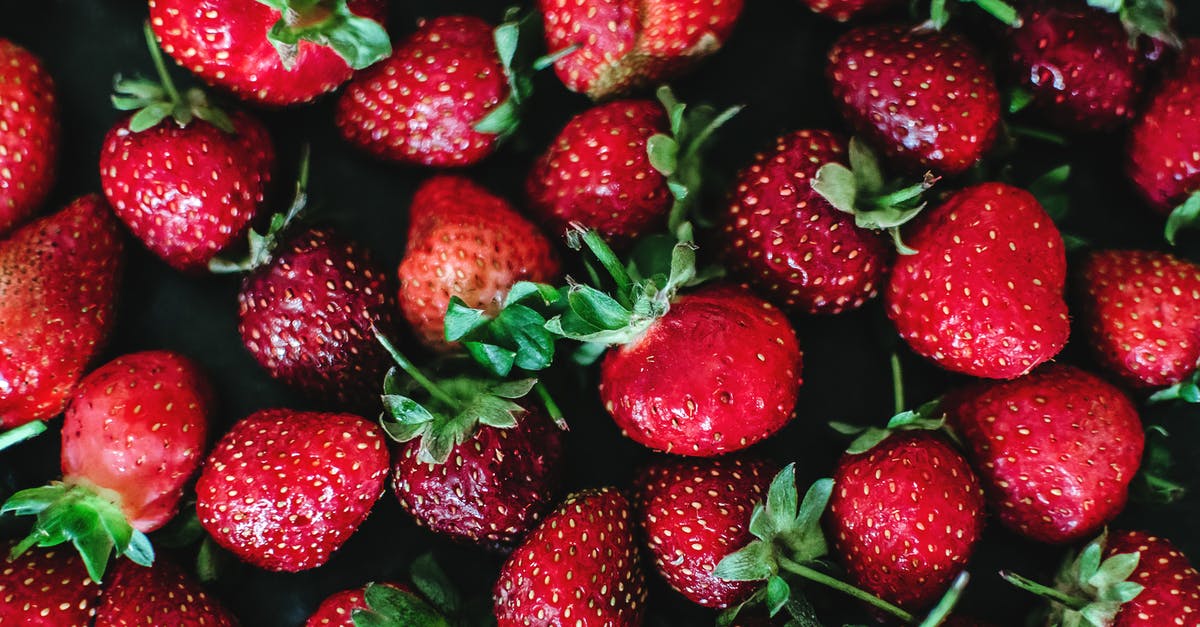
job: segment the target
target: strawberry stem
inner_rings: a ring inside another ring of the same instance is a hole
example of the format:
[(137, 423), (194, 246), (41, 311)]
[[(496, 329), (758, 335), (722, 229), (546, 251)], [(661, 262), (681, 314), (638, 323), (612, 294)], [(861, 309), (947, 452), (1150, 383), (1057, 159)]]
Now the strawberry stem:
[(36, 420), (0, 433), (0, 451), (4, 450), (14, 445), (37, 436), (48, 429), (44, 422)]
[(561, 410), (546, 387), (540, 382), (535, 384), (534, 389), (540, 398), (548, 414), (560, 430), (567, 431), (569, 430), (563, 414)]
[(541, 71), (551, 66), (563, 58), (575, 52), (583, 46), (577, 43), (537, 58), (532, 62), (532, 69), (535, 71)]
[(461, 409), (461, 403), (445, 391), (430, 379), (395, 347), (385, 335), (381, 333), (377, 329), (373, 329), (377, 339), (393, 359), (395, 363), (434, 398), (439, 401), (456, 410)]
[(777, 557), (779, 566), (788, 571), (805, 579), (825, 586), (868, 604), (893, 616), (906, 623), (917, 623), (917, 617), (901, 608), (875, 596), (863, 590), (824, 573), (794, 561), (782, 555)]
[(1026, 591), (1061, 604), (1073, 610), (1079, 611), (1090, 605), (1088, 600), (1072, 596), (1062, 591), (1041, 584), (1015, 573), (1007, 571), (1000, 571), (999, 575), (1008, 583)]
[(1020, 28), (1023, 22), (1015, 9), (1010, 5), (1002, 0), (964, 0), (974, 4), (1000, 21), (1014, 28)]
[(577, 225), (573, 225), (576, 232), (583, 242), (613, 279), (616, 285), (616, 299), (627, 308), (631, 306), (630, 296), (632, 281), (627, 271), (616, 255), (604, 240), (598, 231)]
[(868, 200), (864, 209), (868, 210), (879, 210), (899, 206), (918, 197), (933, 186), (939, 180), (930, 174), (926, 174), (919, 183), (900, 189), (890, 193), (877, 196)]
[(144, 23), (144, 33), (146, 40), (148, 49), (163, 88), (166, 92), (171, 103), (177, 106), (182, 102), (181, 96), (171, 78), (167, 70), (164, 59), (150, 24), (148, 21)]
[(905, 396), (902, 366), (898, 352), (893, 352), (890, 357), (890, 366), (892, 378), (894, 406), (894, 414), (899, 414), (907, 409)]

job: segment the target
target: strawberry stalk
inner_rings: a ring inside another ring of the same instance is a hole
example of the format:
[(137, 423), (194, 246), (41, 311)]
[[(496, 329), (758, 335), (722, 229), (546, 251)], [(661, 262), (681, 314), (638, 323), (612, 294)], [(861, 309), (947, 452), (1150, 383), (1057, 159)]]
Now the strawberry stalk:
[(784, 556), (779, 556), (779, 566), (784, 569), (812, 582), (820, 584), (858, 600), (889, 614), (906, 623), (913, 623), (917, 620), (914, 615), (897, 606), (875, 596), (863, 590), (817, 570), (791, 560)]
[[(1014, 28), (1022, 27), (1022, 21), (1016, 9), (1002, 0), (960, 0), (963, 2), (975, 5), (999, 21)], [(932, 0), (930, 7), (930, 17), (925, 26), (939, 31), (949, 22), (950, 12), (947, 6), (947, 0)]]
[(349, 9), (347, 0), (256, 0), (260, 3), (279, 11), (281, 16), (267, 34), (268, 39), (275, 48), (285, 68), (290, 69), (294, 67), (298, 55), (300, 42), (305, 41), (331, 48), (355, 70), (363, 69), (391, 55), (392, 51), (388, 34), (382, 25), (373, 20), (356, 15)]
[(894, 407), (894, 414), (898, 415), (905, 411), (907, 406), (905, 396), (902, 366), (898, 352), (892, 352), (889, 359), (892, 380)]
[(33, 438), (46, 431), (47, 427), (43, 421), (38, 420), (34, 420), (0, 433), (0, 452), (16, 444)]
[(1083, 610), (1088, 604), (1088, 600), (1083, 598), (1070, 595), (1060, 590), (1043, 585), (1013, 572), (1003, 570), (998, 573), (1005, 581), (1021, 589), (1059, 604), (1076, 611)]

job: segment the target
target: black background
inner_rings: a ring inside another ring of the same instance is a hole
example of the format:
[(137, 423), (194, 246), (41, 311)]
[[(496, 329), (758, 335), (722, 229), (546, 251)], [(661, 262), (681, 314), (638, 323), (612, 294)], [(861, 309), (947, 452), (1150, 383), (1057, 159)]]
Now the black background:
[[(712, 153), (713, 188), (723, 194), (725, 180), (777, 135), (798, 128), (840, 128), (823, 75), (825, 50), (844, 27), (813, 16), (795, 0), (748, 0), (743, 19), (723, 51), (675, 88), (686, 101), (748, 106), (722, 133)], [(136, 0), (0, 0), (0, 33), (42, 56), (57, 81), (64, 125), (61, 171), (48, 212), (81, 194), (100, 190), (96, 165), (103, 135), (119, 116), (108, 103), (114, 73), (153, 75), (141, 34), (146, 4)], [(184, 277), (132, 244), (116, 335), (104, 359), (135, 350), (163, 348), (181, 351), (207, 367), (222, 402), (214, 432), (260, 408), (312, 405), (268, 378), (242, 348), (236, 330), (236, 277)], [(501, 558), (441, 540), (414, 525), (388, 493), (359, 532), (324, 568), (296, 575), (265, 573), (230, 561), (212, 586), (248, 627), (299, 626), (320, 600), (334, 591), (379, 579), (402, 578), (411, 559), (431, 547), (468, 594), (486, 595)], [(876, 330), (881, 313), (877, 303), (840, 317), (796, 319), (806, 361), (796, 420), (759, 449), (783, 462), (795, 461), (802, 481), (829, 475), (844, 442), (824, 426), (828, 420), (881, 423), (893, 412), (886, 347)], [(280, 161), (275, 208), (285, 207), (301, 141), (313, 144), (311, 196), (322, 209), (321, 219), (339, 226), (372, 249), (393, 270), (403, 253), (407, 207), (413, 188), (433, 172), (376, 162), (341, 142), (332, 123), (331, 98), (312, 107), (260, 113), (273, 130)], [(1104, 247), (1162, 247), (1161, 224), (1131, 193), (1121, 171), (1122, 134), (1076, 140), (1068, 150), (1037, 143), (1026, 145), (1015, 162), (1018, 179), (1070, 160), (1075, 169), (1070, 185), (1073, 208), (1066, 228)], [(594, 384), (583, 379), (558, 382), (558, 395), (573, 429), (569, 439), (569, 488), (627, 483), (648, 452), (623, 438), (595, 400)], [(1034, 604), (994, 576), (1002, 565), (1046, 578), (1063, 551), (1022, 542), (992, 524), (970, 570), (975, 577), (963, 605), (972, 613), (1004, 625), (1018, 625)], [(539, 90), (520, 138), (467, 174), (515, 200), (528, 163), (570, 116), (588, 106), (587, 99), (566, 91), (548, 71), (538, 79)], [(1164, 534), (1200, 560), (1200, 491), (1172, 506), (1132, 505), (1117, 523)], [(0, 497), (57, 476), (57, 420), (41, 439), (0, 454)], [(396, 37), (411, 32), (420, 16), (470, 12), (498, 21), (505, 5), (495, 0), (393, 1), (390, 30)], [(1192, 407), (1144, 412), (1144, 419), (1168, 425), (1181, 477), (1194, 476), (1198, 465), (1189, 443), (1200, 433)], [(712, 614), (691, 606), (652, 577), (650, 625), (711, 625)], [(907, 353), (904, 358), (910, 400), (919, 402), (937, 395), (956, 380)], [(844, 603), (814, 588), (811, 593), (829, 624), (856, 619)], [(968, 29), (984, 51), (998, 51), (992, 26), (965, 14), (954, 25)], [(1179, 0), (1185, 32), (1200, 33), (1200, 3)], [(1079, 346), (1069, 346), (1060, 359), (1088, 365)], [(2, 531), (15, 536), (25, 523), (5, 519)], [(175, 67), (177, 83), (191, 80)]]

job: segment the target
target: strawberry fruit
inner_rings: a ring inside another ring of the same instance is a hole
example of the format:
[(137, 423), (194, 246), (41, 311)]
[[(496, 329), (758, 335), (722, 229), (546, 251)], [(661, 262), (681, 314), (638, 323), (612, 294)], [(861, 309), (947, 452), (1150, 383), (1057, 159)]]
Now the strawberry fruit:
[(0, 566), (0, 623), (36, 627), (91, 627), (101, 592), (100, 586), (90, 579), (81, 559), (75, 552), (52, 549), (32, 549)]
[(60, 128), (54, 82), (40, 60), (27, 50), (4, 38), (0, 38), (0, 238), (35, 212), (42, 204), (49, 192), (54, 179), (58, 150)]
[(807, 7), (814, 12), (840, 22), (845, 22), (858, 18), (881, 13), (902, 4), (899, 0), (802, 0)]
[(218, 600), (211, 596), (178, 566), (166, 560), (157, 560), (153, 567), (144, 567), (128, 562), (122, 562), (115, 567), (96, 613), (95, 627), (133, 627), (141, 625), (171, 625), (181, 627), (236, 627), (238, 621)]

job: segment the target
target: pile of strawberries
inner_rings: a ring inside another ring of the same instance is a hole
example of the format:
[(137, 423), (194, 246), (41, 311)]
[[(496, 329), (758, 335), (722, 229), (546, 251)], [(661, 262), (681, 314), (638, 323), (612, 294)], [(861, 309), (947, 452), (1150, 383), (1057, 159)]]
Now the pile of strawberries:
[[(0, 626), (238, 625), (223, 572), (321, 573), (377, 509), (398, 504), (412, 521), (369, 548), (382, 565), (398, 547), (449, 539), (478, 572), (453, 577), (428, 553), (395, 570), (373, 567), (299, 616), (259, 607), (276, 624), (319, 626), (623, 626), (695, 624), (811, 626), (854, 623), (979, 626), (1013, 624), (971, 600), (1011, 593), (1047, 625), (1200, 626), (1200, 574), (1170, 540), (1116, 518), (1134, 501), (1167, 516), (1188, 485), (1171, 479), (1169, 453), (1189, 448), (1171, 439), (1152, 406), (1200, 404), (1200, 266), (1170, 250), (1200, 224), (1200, 40), (1180, 37), (1171, 0), (802, 0), (837, 37), (821, 62), (827, 83), (806, 86), (840, 113), (838, 128), (784, 127), (734, 172), (710, 148), (755, 108), (682, 102), (666, 84), (703, 74), (742, 27), (743, 0), (544, 0), (507, 11), (500, 23), (458, 14), (398, 25), (385, 0), (148, 0), (143, 35), (156, 78), (115, 73), (113, 123), (99, 146), (75, 145), (54, 77), (19, 34), (0, 31), (0, 464), (60, 433), (61, 475), (45, 485), (6, 486), (0, 494), (8, 562), (0, 565)], [(152, 289), (132, 271), (160, 261), (178, 282), (231, 281), (239, 341), (263, 372), (290, 391), (290, 403), (230, 417), (209, 361), (173, 350), (116, 351), (109, 341), (130, 294)], [(321, 214), (317, 159), (280, 153), (271, 120), (324, 99), (332, 114), (323, 122), (381, 169), (419, 177), (392, 264)], [(1139, 201), (1124, 210), (1163, 234), (1149, 249), (1110, 248), (1066, 231), (1087, 206), (1071, 206), (1072, 164), (1033, 165), (1065, 142), (1083, 142), (1119, 162)], [(836, 316), (855, 323), (854, 336), (878, 339), (891, 360), (847, 365), (803, 355), (811, 323)], [(893, 415), (844, 417), (803, 410), (806, 385), (838, 385), (838, 395), (889, 396), (862, 373), (891, 367)], [(62, 151), (98, 154), (96, 192), (48, 208)], [(576, 108), (549, 142), (533, 142), (542, 91), (567, 89)], [(1062, 562), (1060, 571), (982, 568), (977, 555), (1030, 546)], [(536, 153), (516, 196), (505, 197), (477, 180), (479, 171), (510, 166), (524, 150)], [(936, 372), (946, 386), (911, 406), (903, 367)], [(845, 450), (831, 467), (800, 456), (816, 440)], [(620, 468), (606, 429), (640, 452), (636, 467)], [(484, 574), (488, 587), (455, 584)]]

